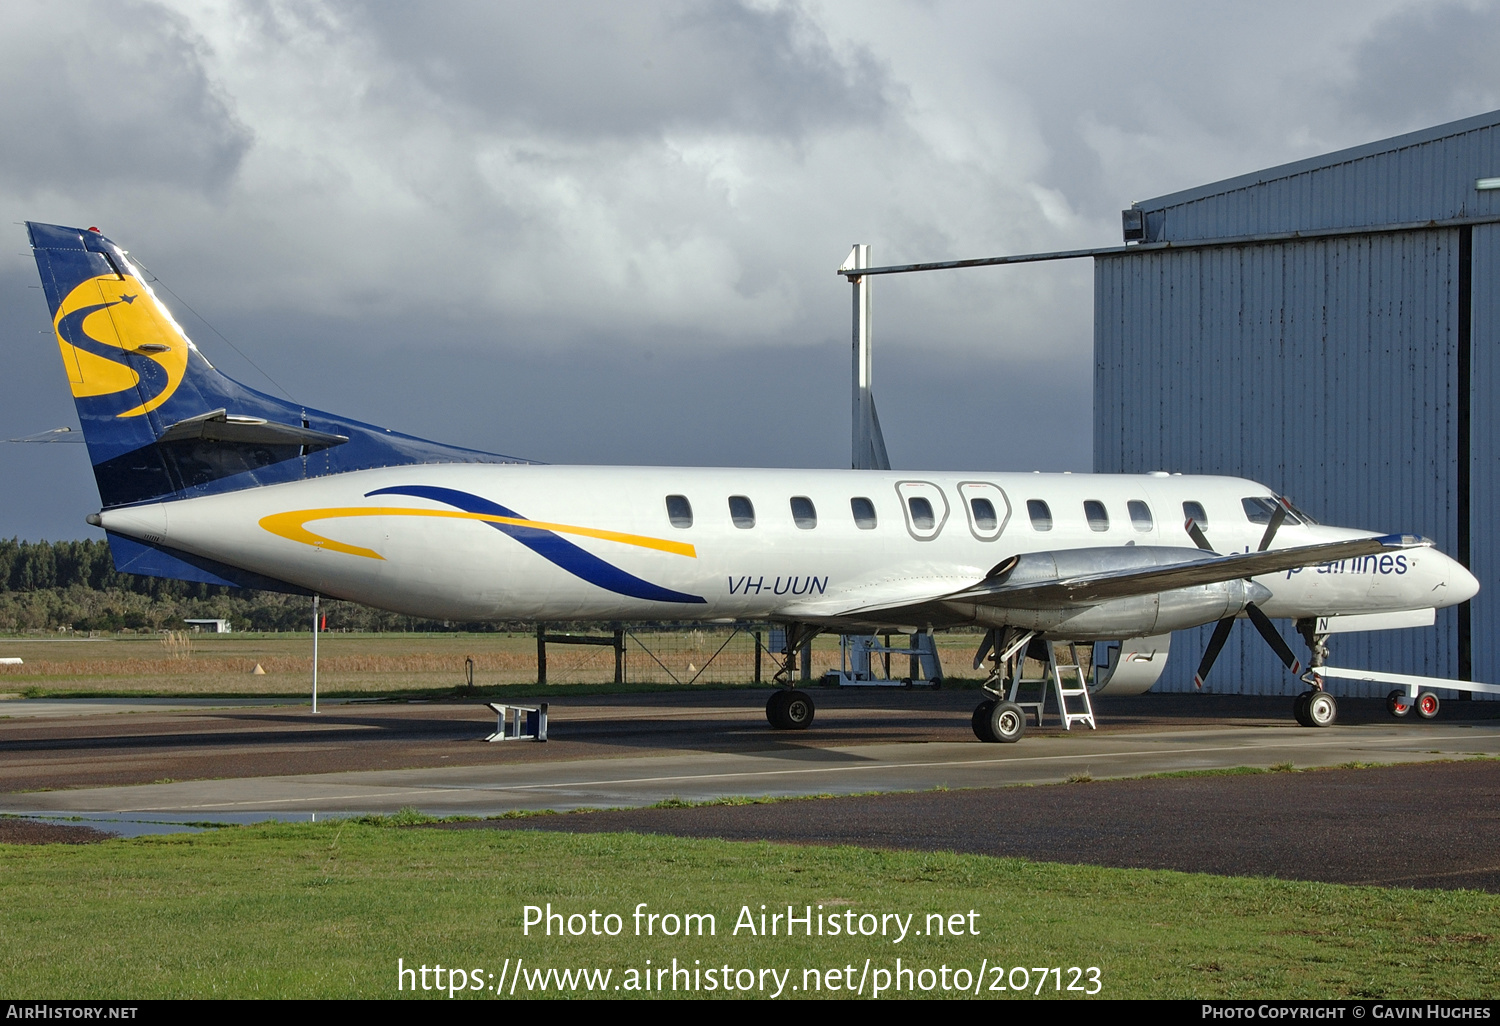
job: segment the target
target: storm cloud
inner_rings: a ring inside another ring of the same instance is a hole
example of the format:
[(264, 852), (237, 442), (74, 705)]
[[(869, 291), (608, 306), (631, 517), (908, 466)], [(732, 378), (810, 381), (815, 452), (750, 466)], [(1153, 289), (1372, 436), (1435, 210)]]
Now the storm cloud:
[[(8, 4), (0, 8), (0, 200), (6, 219), (100, 226), (151, 269), (197, 343), (230, 374), (321, 408), (460, 443), (551, 461), (842, 466), (848, 453), (848, 286), (833, 272), (853, 242), (871, 243), (878, 263), (1115, 244), (1119, 210), (1132, 201), (1500, 106), (1493, 6), (1396, 2), (1211, 6), (1187, 2), (1042, 4), (757, 2), (356, 4), (352, 0), (172, 2)], [(1091, 268), (1085, 262), (882, 279), (875, 284), (876, 391), (893, 461), (907, 468), (1086, 469), (1090, 462)], [(22, 233), (0, 261), (0, 330), (13, 355), (0, 385), (0, 437), (75, 423)], [(92, 484), (71, 447), (0, 445), (0, 535), (79, 536)]]

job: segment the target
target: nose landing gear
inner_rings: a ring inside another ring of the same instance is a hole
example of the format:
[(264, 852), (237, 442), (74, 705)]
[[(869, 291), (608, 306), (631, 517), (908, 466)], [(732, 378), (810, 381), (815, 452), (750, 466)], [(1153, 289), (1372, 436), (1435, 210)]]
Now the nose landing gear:
[(1324, 689), (1322, 669), (1329, 654), (1327, 643), (1328, 635), (1316, 633), (1316, 621), (1307, 619), (1298, 621), (1296, 625), (1310, 652), (1309, 670), (1300, 678), (1312, 689), (1297, 696), (1293, 704), (1294, 717), (1300, 725), (1312, 728), (1332, 727), (1337, 717), (1337, 701)]

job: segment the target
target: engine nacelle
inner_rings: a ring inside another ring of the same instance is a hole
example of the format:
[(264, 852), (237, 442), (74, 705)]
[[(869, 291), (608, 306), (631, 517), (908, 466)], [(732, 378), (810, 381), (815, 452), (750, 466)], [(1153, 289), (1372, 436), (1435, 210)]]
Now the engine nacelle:
[[(1264, 601), (1272, 593), (1263, 586), (1240, 578), (1223, 582), (1101, 601), (1079, 602), (1042, 602), (1032, 593), (1018, 592), (1011, 603), (1003, 591), (983, 603), (949, 603), (982, 624), (1038, 630), (1054, 638), (1078, 641), (1114, 640), (1120, 638), (1154, 635), (1194, 627), (1240, 613), (1248, 603)], [(1021, 554), (996, 567), (986, 583), (1017, 585), (1043, 584), (1108, 573), (1161, 567), (1202, 560), (1202, 553), (1182, 548), (1138, 546), (1053, 551)]]

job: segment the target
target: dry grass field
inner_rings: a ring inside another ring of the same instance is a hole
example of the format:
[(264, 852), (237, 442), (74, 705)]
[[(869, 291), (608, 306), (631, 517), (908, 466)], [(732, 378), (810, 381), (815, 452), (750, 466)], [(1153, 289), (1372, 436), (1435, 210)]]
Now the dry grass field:
[[(0, 695), (291, 695), (308, 691), (312, 666), (311, 634), (126, 634), (85, 637), (32, 634), (0, 636), (0, 657), (21, 657), (23, 665), (0, 665)], [(319, 639), (319, 690), (325, 695), (447, 690), (466, 683), (466, 661), (472, 657), (477, 688), (537, 683), (536, 643), (534, 634), (324, 633)], [(755, 678), (755, 635), (725, 627), (633, 632), (627, 636), (625, 681), (640, 684), (750, 684)], [(614, 679), (614, 652), (608, 647), (548, 644), (548, 684), (603, 684)], [(977, 636), (939, 634), (939, 652), (947, 673), (968, 677)], [(812, 664), (814, 677), (839, 664), (838, 637), (823, 636), (815, 640)], [(905, 657), (892, 657), (892, 673), (906, 676)], [(762, 653), (762, 676), (768, 680), (774, 670), (771, 658)]]

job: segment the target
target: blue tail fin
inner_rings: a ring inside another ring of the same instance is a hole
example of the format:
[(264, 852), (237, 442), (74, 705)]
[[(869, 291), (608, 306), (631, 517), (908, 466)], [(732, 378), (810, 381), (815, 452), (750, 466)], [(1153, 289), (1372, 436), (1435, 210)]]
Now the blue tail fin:
[(28, 223), (30, 238), (104, 507), (222, 492), (373, 467), (442, 462), (514, 463), (527, 461), (431, 442), (314, 410), (247, 388), (218, 372), (195, 347), (120, 248), (94, 230)]

